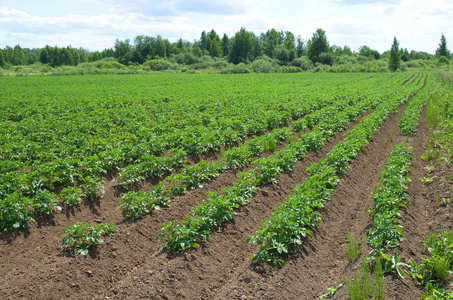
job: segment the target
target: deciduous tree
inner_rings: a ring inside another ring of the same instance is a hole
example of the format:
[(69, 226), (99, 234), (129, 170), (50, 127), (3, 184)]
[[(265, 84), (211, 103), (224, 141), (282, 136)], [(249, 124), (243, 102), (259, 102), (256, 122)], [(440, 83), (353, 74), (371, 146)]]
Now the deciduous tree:
[(320, 28), (318, 28), (315, 33), (314, 33), (312, 38), (308, 47), (308, 54), (307, 52), (309, 59), (313, 62), (319, 62), (319, 55), (322, 53), (327, 53), (329, 50), (329, 43), (328, 43), (325, 31)]

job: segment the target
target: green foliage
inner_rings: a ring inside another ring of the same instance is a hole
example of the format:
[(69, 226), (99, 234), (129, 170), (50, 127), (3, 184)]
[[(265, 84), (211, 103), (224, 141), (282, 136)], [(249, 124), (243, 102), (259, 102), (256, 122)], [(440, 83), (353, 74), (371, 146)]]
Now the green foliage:
[(101, 67), (101, 68), (106, 69), (126, 69), (126, 66), (116, 61), (107, 61), (109, 62), (105, 62)]
[[(58, 209), (54, 193), (59, 192), (58, 200), (72, 206), (84, 199), (91, 200), (101, 198), (104, 188), (101, 178), (110, 172), (119, 173), (118, 180), (127, 188), (131, 188), (142, 179), (150, 178), (161, 180), (172, 173), (181, 171), (188, 155), (196, 156), (223, 148), (229, 149), (247, 136), (251, 137), (245, 148), (224, 156), (229, 168), (249, 164), (254, 157), (273, 149), (294, 134), (293, 128), (278, 130), (269, 134), (261, 134), (308, 115), (321, 108), (338, 103), (316, 116), (309, 117), (310, 123), (302, 124), (300, 128), (314, 127), (332, 117), (302, 141), (293, 138), (291, 145), (275, 158), (279, 160), (276, 168), (289, 171), (307, 145), (315, 149), (357, 115), (395, 92), (387, 91), (402, 79), (402, 75), (390, 79), (384, 73), (369, 79), (362, 74), (249, 74), (245, 82), (242, 75), (234, 76), (211, 75), (187, 76), (183, 74), (160, 74), (149, 81), (149, 76), (81, 76), (52, 78), (52, 85), (49, 77), (3, 77), (0, 120), (4, 126), (1, 136), (0, 201), (5, 211), (12, 210), (1, 215), (3, 229), (23, 226), (39, 212), (52, 213)], [(203, 167), (191, 175), (199, 186), (223, 170)], [(83, 72), (98, 69), (112, 58), (95, 62), (84, 62)], [(270, 170), (270, 180), (278, 180), (271, 165), (263, 163), (263, 174)], [(397, 92), (401, 97), (416, 86), (404, 86)], [(217, 85), (222, 84), (222, 97), (218, 97)], [(363, 98), (368, 99), (358, 106), (353, 105)], [(130, 89), (130, 85), (141, 85), (140, 89)], [(290, 89), (296, 84), (301, 89)], [(12, 205), (9, 200), (19, 203)], [(335, 113), (344, 110), (340, 115)]]
[(103, 242), (102, 238), (101, 240), (102, 235), (107, 235), (112, 236), (117, 229), (113, 222), (107, 223), (103, 223), (95, 225), (91, 225), (91, 223), (76, 222), (73, 224), (68, 226), (63, 232), (65, 234), (69, 234), (63, 238), (62, 243), (60, 249), (67, 251), (71, 251), (75, 255), (81, 254), (82, 255), (88, 255), (90, 246), (96, 245)]
[(121, 209), (124, 217), (131, 220), (135, 220), (141, 218), (153, 210), (158, 210), (162, 206), (168, 206), (170, 202), (169, 196), (170, 194), (169, 189), (164, 187), (162, 183), (158, 183), (160, 184), (155, 185), (150, 192), (140, 192), (142, 191), (134, 192), (130, 192), (122, 194), (121, 195), (123, 199), (118, 205), (118, 209)]
[(74, 206), (80, 204), (82, 198), (86, 196), (85, 195), (82, 191), (82, 189), (78, 187), (66, 187), (61, 190), (61, 191), (58, 196), (61, 201), (65, 204), (69, 206)]
[(58, 204), (58, 198), (53, 194), (47, 190), (40, 190), (33, 198), (34, 213), (51, 214), (53, 214), (55, 210), (61, 210), (61, 208)]
[(329, 43), (328, 43), (325, 31), (320, 28), (318, 28), (314, 34), (313, 32), (313, 36), (309, 43), (308, 47), (308, 51), (307, 55), (310, 60), (314, 63), (316, 62), (320, 62), (320, 57), (322, 53), (327, 53), (329, 50)]
[(234, 36), (230, 41), (230, 44), (228, 60), (235, 64), (249, 62), (254, 60), (259, 54), (259, 47), (258, 40), (254, 33), (246, 30), (245, 28), (241, 28)]
[(241, 182), (242, 183), (235, 183), (233, 187), (223, 189), (219, 192), (209, 193), (209, 198), (190, 212), (187, 219), (182, 221), (177, 224), (174, 222), (166, 222), (162, 225), (162, 229), (156, 238), (157, 241), (166, 240), (166, 244), (162, 246), (161, 251), (168, 250), (179, 252), (189, 248), (198, 246), (198, 237), (204, 237), (209, 243), (209, 237), (212, 227), (219, 226), (223, 223), (233, 218), (235, 214), (234, 209), (248, 203), (250, 198), (256, 195), (257, 189)]
[(338, 284), (334, 283), (333, 287), (328, 288), (328, 292), (325, 294), (319, 297), (319, 300), (323, 300), (332, 298), (335, 294), (343, 285), (343, 284), (336, 285)]
[(4, 57), (3, 52), (4, 51), (0, 50), (0, 68), (4, 68), (6, 64)]
[(162, 59), (152, 59), (154, 60), (149, 60), (143, 63), (143, 66), (148, 66), (151, 70), (156, 71), (160, 71), (170, 69), (174, 69), (177, 67), (173, 65), (173, 64), (166, 60)]
[(384, 278), (384, 273), (382, 267), (381, 260), (376, 260), (374, 267), (373, 277), (372, 284), (373, 299), (380, 300), (384, 299), (385, 298), (386, 290), (386, 284)]
[(348, 294), (351, 300), (361, 300), (366, 299), (370, 296), (371, 292), (370, 276), (370, 272), (369, 267), (365, 259), (364, 259), (361, 264), (358, 270), (354, 274), (354, 280), (350, 281), (344, 275), (343, 277), (346, 285), (348, 289)]
[(379, 259), (381, 260), (382, 268), (384, 273), (392, 272), (396, 274), (401, 278), (404, 279), (405, 277), (405, 273), (402, 267), (409, 267), (409, 265), (400, 261), (402, 259), (401, 258), (397, 253), (395, 249), (393, 256), (390, 256), (381, 251)]
[(355, 260), (360, 257), (361, 252), (360, 251), (358, 243), (356, 239), (353, 234), (349, 231), (349, 228), (347, 228), (347, 243), (345, 247), (345, 253), (348, 261), (351, 262)]
[(447, 47), (447, 42), (445, 37), (442, 33), (438, 49), (436, 51), (436, 56), (440, 59), (442, 57), (446, 58), (444, 59), (447, 63), (448, 65), (450, 58), (451, 60), (451, 54)]
[(90, 200), (94, 200), (102, 197), (105, 192), (104, 189), (104, 183), (102, 179), (91, 176), (87, 176), (83, 178), (83, 184), (81, 185), (83, 192), (87, 197)]
[(404, 114), (398, 122), (398, 129), (402, 135), (407, 136), (412, 136), (415, 134), (419, 116), (424, 106), (428, 102), (427, 92), (428, 88), (424, 88), (414, 97), (405, 110)]
[(401, 63), (400, 59), (399, 46), (399, 41), (394, 37), (390, 52), (389, 67), (389, 68), (391, 71), (395, 71), (400, 67)]
[(406, 183), (411, 180), (407, 175), (411, 165), (412, 155), (407, 151), (410, 149), (404, 148), (401, 144), (395, 146), (392, 150), (391, 154), (386, 160), (387, 164), (380, 172), (380, 181), (374, 188), (371, 195), (374, 205), (365, 212), (371, 213), (372, 222), (372, 226), (367, 232), (367, 238), (366, 240), (374, 251), (374, 256), (379, 256), (379, 253), (398, 246), (403, 239), (402, 227), (397, 222), (400, 215), (400, 208), (406, 206), (405, 201), (407, 194), (407, 187)]
[[(289, 200), (276, 208), (269, 218), (263, 221), (260, 228), (255, 235), (246, 239), (247, 242), (261, 245), (259, 250), (252, 258), (252, 263), (259, 264), (267, 262), (273, 265), (281, 265), (284, 261), (278, 256), (289, 252), (292, 244), (302, 244), (302, 238), (311, 233), (311, 228), (317, 225), (321, 218), (319, 210), (323, 205), (323, 200), (328, 200), (335, 187), (339, 182), (339, 178), (345, 171), (352, 159), (356, 157), (363, 147), (371, 138), (376, 130), (389, 115), (396, 110), (399, 105), (404, 102), (405, 98), (394, 97), (391, 101), (383, 101), (353, 129), (347, 133), (345, 139), (337, 144), (323, 160), (307, 168), (308, 176), (305, 182), (294, 189), (294, 195), (288, 196)], [(339, 113), (322, 125), (318, 125), (319, 133), (335, 132), (329, 127), (332, 126), (337, 130), (343, 126), (340, 121), (352, 117), (363, 109), (367, 110), (367, 105), (378, 105), (369, 98), (370, 102), (363, 102), (345, 110), (345, 114)], [(300, 137), (302, 141), (307, 141), (304, 137)], [(271, 175), (270, 179), (277, 178)], [(310, 134), (316, 133), (314, 129)]]
[(443, 231), (437, 236), (431, 232), (426, 239), (424, 244), (425, 248), (431, 256), (427, 258), (423, 258), (423, 263), (418, 266), (415, 262), (409, 261), (410, 269), (408, 273), (412, 278), (417, 280), (420, 285), (425, 286), (427, 292), (419, 297), (421, 298), (430, 299), (451, 299), (453, 293), (442, 288), (442, 282), (447, 282), (451, 280), (451, 276), (453, 273), (453, 233), (450, 231)]
[(439, 56), (438, 60), (437, 61), (437, 65), (440, 66), (447, 65), (447, 67), (450, 63), (450, 59), (444, 56)]
[(28, 220), (33, 220), (33, 212), (32, 210), (33, 202), (30, 198), (22, 197), (16, 192), (9, 195), (0, 202), (0, 229), (6, 231), (21, 227), (26, 228), (28, 227)]
[(307, 71), (313, 69), (313, 64), (311, 60), (304, 56), (305, 57), (301, 57), (294, 59), (291, 63), (291, 65), (302, 69), (303, 71)]

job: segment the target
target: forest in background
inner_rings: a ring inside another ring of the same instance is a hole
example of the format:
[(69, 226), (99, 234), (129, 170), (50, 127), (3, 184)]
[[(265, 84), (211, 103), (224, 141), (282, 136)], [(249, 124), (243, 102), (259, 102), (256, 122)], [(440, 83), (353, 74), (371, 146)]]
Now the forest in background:
[(194, 73), (291, 73), (307, 71), (324, 72), (378, 72), (404, 70), (408, 68), (426, 68), (449, 67), (452, 56), (443, 33), (435, 54), (402, 48), (395, 36), (390, 50), (382, 53), (363, 44), (356, 52), (347, 46), (329, 45), (325, 30), (318, 28), (309, 41), (288, 31), (279, 31), (272, 29), (258, 35), (242, 27), (234, 36), (229, 37), (225, 34), (221, 37), (213, 28), (210, 32), (203, 31), (199, 39), (191, 42), (180, 39), (173, 43), (161, 36), (153, 37), (140, 35), (132, 39), (116, 40), (112, 48), (91, 52), (83, 48), (48, 46), (37, 49), (22, 48), (19, 44), (14, 47), (8, 46), (0, 50), (0, 74), (7, 75), (14, 74), (47, 73), (76, 74), (105, 73), (137, 73), (155, 71)]

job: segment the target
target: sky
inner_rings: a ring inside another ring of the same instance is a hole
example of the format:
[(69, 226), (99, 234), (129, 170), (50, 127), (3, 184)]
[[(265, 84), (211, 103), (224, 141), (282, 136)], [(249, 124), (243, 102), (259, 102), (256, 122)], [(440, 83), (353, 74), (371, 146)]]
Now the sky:
[(95, 51), (113, 47), (116, 39), (123, 40), (129, 38), (132, 42), (137, 35), (155, 36), (159, 35), (173, 42), (180, 38), (192, 42), (199, 39), (203, 30), (209, 31), (213, 29), (221, 36), (225, 33), (231, 37), (242, 27), (259, 34), (273, 28), (279, 31), (290, 31), (296, 36), (300, 35), (304, 40), (310, 39), (318, 27), (325, 30), (330, 45), (348, 46), (356, 52), (362, 44), (382, 53), (390, 49), (394, 36), (400, 43), (400, 47), (434, 54), (439, 44), (441, 35), (445, 34), (448, 49), (453, 50), (453, 0), (384, 0), (380, 1), (366, 0), (282, 0), (275, 1), (263, 0), (126, 0), (74, 0), (68, 1), (58, 0), (0, 0), (0, 47), (19, 45), (24, 48), (41, 48), (46, 45), (63, 47), (70, 46)]

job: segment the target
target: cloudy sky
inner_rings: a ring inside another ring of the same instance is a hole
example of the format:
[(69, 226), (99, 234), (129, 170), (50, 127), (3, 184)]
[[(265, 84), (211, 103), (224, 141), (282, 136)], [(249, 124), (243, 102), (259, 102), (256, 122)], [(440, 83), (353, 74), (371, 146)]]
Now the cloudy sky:
[(326, 31), (330, 45), (347, 45), (356, 51), (362, 44), (382, 52), (389, 49), (395, 35), (400, 42), (400, 47), (415, 50), (435, 53), (442, 33), (446, 36), (449, 49), (453, 51), (453, 1), (449, 0), (319, 0), (189, 0), (74, 0), (68, 1), (58, 0), (0, 0), (0, 47), (19, 45), (28, 48), (39, 48), (46, 45), (82, 47), (91, 50), (101, 50), (112, 47), (116, 39), (134, 38), (138, 35), (154, 36), (159, 35), (173, 42), (180, 37), (189, 41), (199, 39), (201, 31), (214, 29), (220, 36), (224, 33), (231, 36), (242, 27), (259, 34), (273, 28), (279, 30), (290, 31), (306, 40), (311, 38), (317, 27)]

